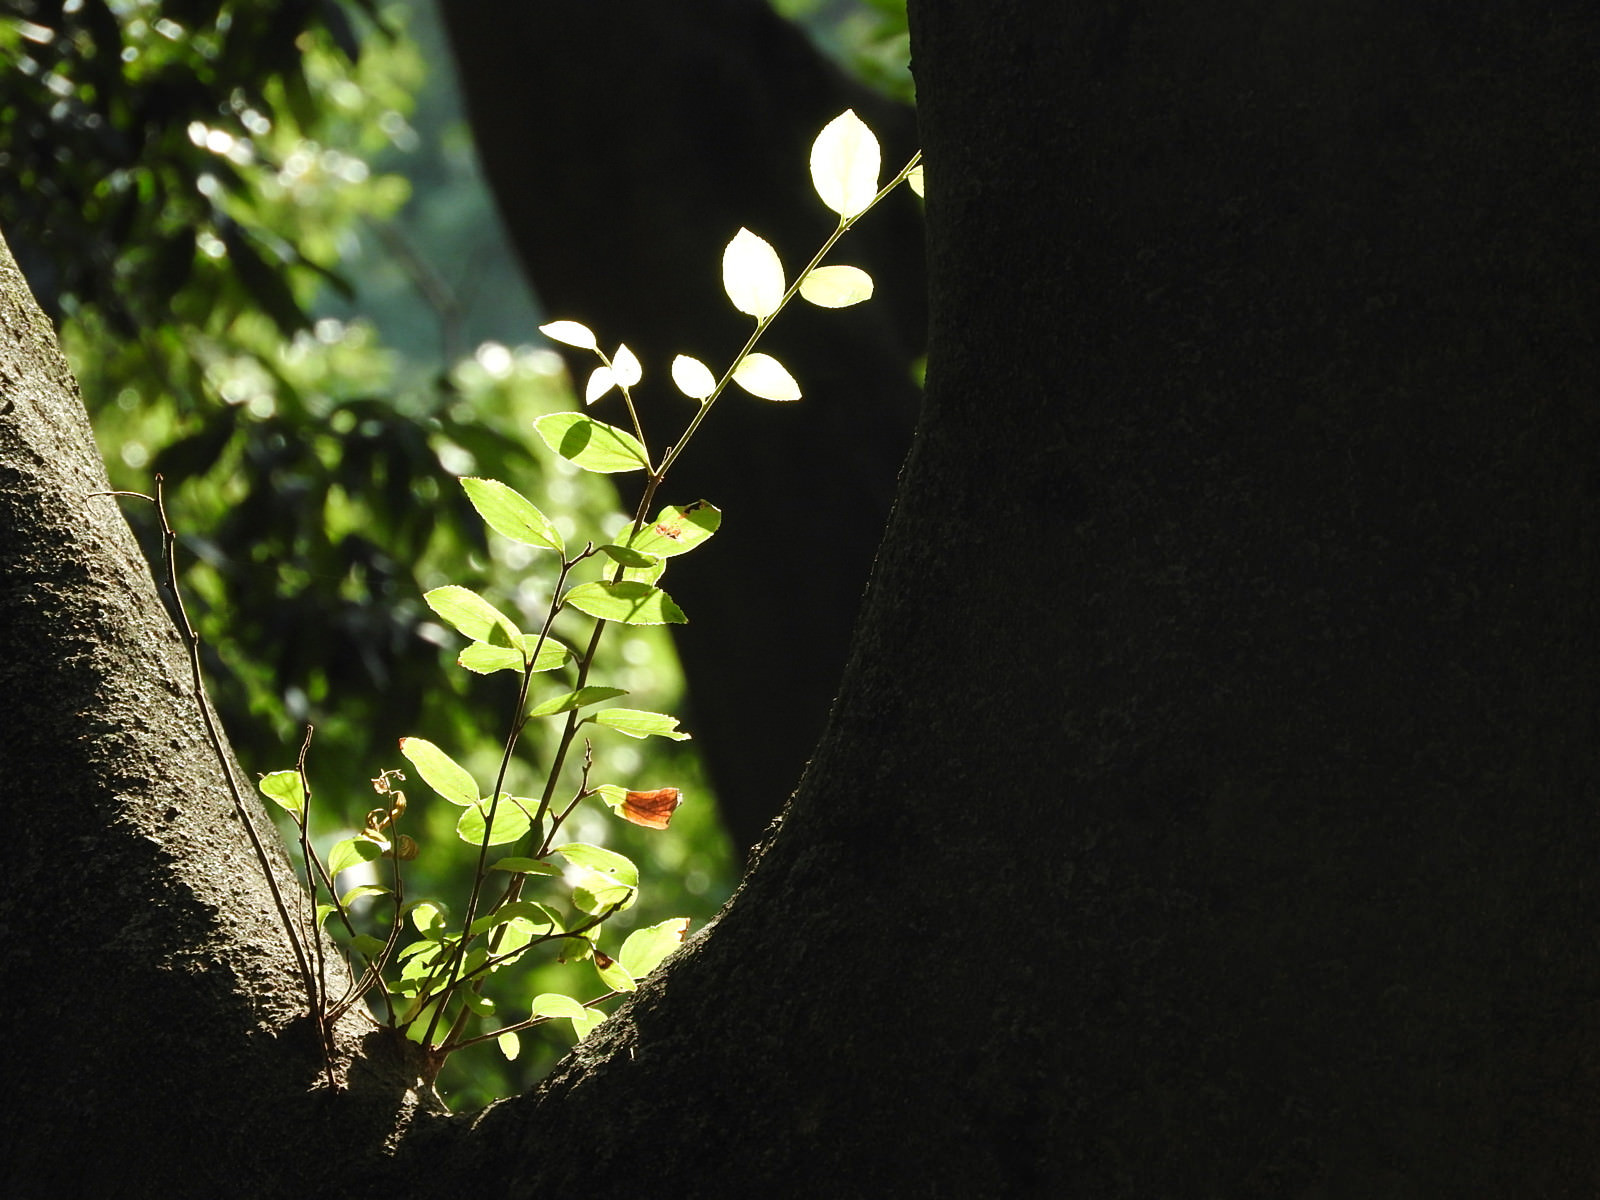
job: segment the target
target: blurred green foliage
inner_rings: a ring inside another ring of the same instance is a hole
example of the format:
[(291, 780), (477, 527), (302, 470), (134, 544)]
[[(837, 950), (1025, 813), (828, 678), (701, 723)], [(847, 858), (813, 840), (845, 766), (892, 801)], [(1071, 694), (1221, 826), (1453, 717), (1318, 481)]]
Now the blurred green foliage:
[(775, 11), (805, 27), (819, 48), (864, 82), (894, 98), (909, 104), (914, 103), (915, 90), (909, 67), (910, 53), (905, 0), (770, 0)]
[[(532, 311), (515, 280), (472, 294), (461, 285), (485, 275), (483, 257), (509, 278), (503, 248), (464, 262), (458, 247), (487, 224), (484, 193), (442, 190), (471, 180), (469, 138), (432, 106), (413, 122), (413, 97), (427, 87), (424, 50), (407, 32), (412, 6), (306, 0), (12, 0), (0, 26), (0, 222), (39, 300), (58, 322), (116, 487), (147, 492), (160, 471), (180, 538), (181, 584), (204, 645), (212, 692), (239, 757), (251, 774), (291, 766), (306, 720), (317, 726), (309, 763), (319, 844), (354, 831), (375, 801), (367, 780), (400, 762), (394, 739), (420, 733), (489, 776), (511, 700), (504, 677), (474, 677), (452, 665), (458, 641), (420, 601), (423, 591), (448, 581), (477, 588), (532, 617), (550, 584), (507, 544), (491, 544), (456, 481), (469, 472), (512, 481), (561, 519), (572, 541), (608, 533), (624, 518), (610, 484), (534, 450), (533, 417), (574, 405), (559, 359), (549, 351), (482, 339), (473, 312), (490, 307), (532, 335)], [(640, 904), (617, 919), (617, 931), (687, 912), (701, 922), (732, 887), (732, 864), (691, 748), (606, 734), (596, 740), (594, 780), (641, 788), (680, 786), (688, 799), (666, 835), (628, 827), (600, 809), (574, 818), (573, 836), (610, 845), (639, 861), (646, 881)], [(408, 869), (407, 894), (459, 905), (470, 882), (471, 851), (453, 835), (456, 812), (411, 780), (405, 828), (424, 848)], [(666, 634), (633, 629), (611, 641), (595, 679), (631, 689), (630, 705), (671, 711), (682, 685)], [(521, 1059), (505, 1065), (490, 1046), (447, 1068), (440, 1090), (469, 1106), (527, 1085), (565, 1046), (554, 1024), (544, 1042), (526, 1034)], [(555, 966), (500, 983), (492, 997), (510, 1015), (538, 992), (574, 986)], [(159, 536), (149, 506), (128, 504), (127, 517), (155, 562)], [(543, 744), (527, 737), (511, 789), (531, 789)], [(428, 189), (408, 210), (415, 179)]]

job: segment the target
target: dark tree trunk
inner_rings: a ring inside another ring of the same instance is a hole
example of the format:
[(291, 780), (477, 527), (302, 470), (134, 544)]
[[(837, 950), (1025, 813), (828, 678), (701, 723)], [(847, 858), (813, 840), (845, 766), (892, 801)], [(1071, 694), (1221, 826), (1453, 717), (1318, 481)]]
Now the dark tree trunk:
[[(1600, 16), (1570, 4), (1518, 18), (1487, 2), (1398, 17), (1377, 5), (1204, 14), (1190, 5), (970, 5), (932, 0), (913, 10), (928, 167), (933, 312), (928, 400), (838, 703), (789, 813), (728, 910), (533, 1095), (413, 1130), (393, 1178), (361, 1173), (377, 1194), (640, 1195), (1545, 1196), (1591, 1197), (1600, 1185), (1595, 861), (1600, 847), (1599, 449), (1595, 238), (1600, 159), (1590, 127)], [(292, 1123), (317, 1110), (283, 1083), (316, 1062), (260, 1035), (229, 962), (261, 960), (287, 974), (259, 902), (219, 898), (196, 926), (151, 872), (112, 861), (109, 963), (160, 977), (225, 1053), (209, 1075), (186, 1046), (124, 1079), (194, 1128), (210, 1106), (233, 1132), (246, 1102)], [(25, 863), (69, 838), (70, 869), (98, 873), (134, 818), (104, 811), (152, 768), (138, 721), (94, 707), (123, 677), (103, 647), (143, 648), (72, 615), (78, 648), (44, 642), (52, 623), (4, 646), (68, 699), (0, 767), (54, 755)], [(30, 1001), (37, 1079), (102, 1079), (78, 1119), (107, 1130), (107, 1074), (133, 1020), (73, 994), (70, 1014), (104, 1015), (111, 1042), (90, 1041)], [(87, 927), (58, 940), (36, 904), (51, 881), (35, 866), (6, 952), (65, 987), (51, 954), (84, 944)], [(174, 873), (205, 878), (202, 838), (229, 827), (221, 806), (169, 852)], [(173, 1167), (183, 1146), (116, 1139), (125, 1170)], [(5, 1118), (34, 1139), (72, 1123), (68, 1099)], [(18, 483), (48, 498), (94, 483), (78, 448), (76, 483), (39, 468)], [(57, 778), (104, 735), (109, 784)], [(121, 604), (107, 572), (81, 572), (55, 590)], [(267, 1124), (250, 1161), (308, 1145)], [(142, 903), (132, 927), (166, 956), (152, 965), (118, 922)], [(370, 1145), (330, 1120), (322, 1144)], [(6, 613), (23, 610), (8, 549)]]
[[(885, 139), (885, 158), (898, 168), (916, 147), (913, 114), (844, 78), (762, 0), (701, 0), (692, 11), (642, 0), (592, 4), (451, 2), (441, 4), (482, 162), (523, 267), (551, 315), (589, 322), (609, 350), (625, 340), (659, 382), (675, 353), (691, 353), (720, 369), (748, 335), (748, 319), (731, 308), (720, 287), (720, 252), (742, 224), (774, 242), (791, 274), (805, 263), (831, 227), (808, 182), (808, 144), (825, 123), (851, 106)], [(846, 240), (834, 259), (867, 267), (880, 287), (872, 304), (847, 314), (793, 311), (774, 330), (769, 348), (792, 370), (807, 394), (802, 404), (773, 406), (738, 395), (722, 405), (672, 479), (674, 499), (709, 498), (728, 514), (716, 544), (673, 589), (692, 621), (676, 633), (691, 693), (690, 717), (736, 847), (751, 846), (797, 781), (837, 687), (854, 621), (918, 404), (911, 363), (923, 346), (925, 311), (920, 220), (909, 195), (901, 195)], [(641, 413), (658, 447), (669, 444), (690, 412), (669, 388)], [(594, 359), (576, 354), (571, 360), (580, 386)]]
[(1596, 221), (1600, 167), (1590, 116), (1600, 35), (1590, 10), (1562, 4), (1516, 19), (1498, 5), (1452, 6), (1432, 18), (1367, 4), (1319, 14), (1268, 4), (1230, 15), (1191, 5), (971, 5), (929, 1), (916, 10), (933, 306), (927, 404), (833, 720), (783, 824), (723, 920), (537, 1096), (504, 1104), (473, 1130), (488, 1171), (559, 1193), (593, 1180), (665, 1194), (750, 1194), (775, 1179), (798, 1195), (1592, 1196), (1600, 1185), (1596, 1036), (1600, 735), (1597, 728)]

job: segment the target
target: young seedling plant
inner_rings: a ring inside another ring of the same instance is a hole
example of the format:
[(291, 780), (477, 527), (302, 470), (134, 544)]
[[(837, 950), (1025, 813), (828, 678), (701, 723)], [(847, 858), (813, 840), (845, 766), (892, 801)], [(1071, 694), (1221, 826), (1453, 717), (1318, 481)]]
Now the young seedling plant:
[[(400, 739), (405, 768), (384, 770), (372, 783), (380, 799), (358, 834), (335, 843), (324, 861), (307, 833), (313, 794), (305, 768), (310, 730), (294, 768), (262, 776), (259, 789), (293, 818), (317, 931), (330, 922), (350, 957), (349, 986), (329, 997), (320, 932), (307, 952), (290, 926), (326, 1049), (334, 1022), (374, 992), (384, 1023), (415, 1044), (419, 1081), (430, 1087), (445, 1059), (459, 1050), (491, 1041), (515, 1059), (521, 1033), (541, 1023), (566, 1019), (580, 1040), (604, 1019), (603, 1003), (633, 990), (686, 937), (688, 918), (670, 919), (632, 933), (607, 950), (606, 922), (635, 902), (641, 885), (636, 864), (613, 850), (562, 836), (578, 805), (593, 799), (639, 827), (664, 831), (683, 797), (676, 786), (638, 790), (594, 779), (591, 735), (685, 739), (673, 715), (613, 705), (626, 691), (591, 680), (597, 652), (609, 626), (679, 624), (687, 617), (660, 584), (669, 563), (715, 535), (723, 514), (707, 500), (655, 507), (668, 474), (730, 384), (768, 402), (798, 401), (801, 387), (782, 364), (756, 347), (795, 295), (821, 307), (842, 308), (869, 298), (873, 280), (854, 265), (821, 265), (840, 238), (902, 181), (921, 194), (920, 155), (881, 186), (878, 140), (849, 110), (824, 127), (811, 148), (810, 177), (837, 224), (804, 268), (789, 279), (773, 246), (741, 228), (722, 253), (722, 282), (730, 302), (755, 322), (747, 339), (720, 376), (698, 359), (679, 354), (670, 366), (670, 380), (698, 406), (673, 445), (658, 455), (649, 448), (634, 402), (644, 368), (624, 343), (608, 354), (589, 327), (563, 319), (540, 327), (546, 337), (594, 354), (598, 362), (583, 388), (586, 407), (618, 394), (627, 425), (605, 423), (581, 411), (539, 417), (535, 430), (552, 451), (583, 470), (605, 474), (643, 472), (642, 492), (632, 519), (613, 534), (570, 547), (553, 522), (523, 494), (500, 480), (464, 477), (460, 483), (483, 522), (500, 536), (551, 556), (551, 598), (536, 627), (527, 629), (472, 589), (450, 584), (425, 593), (430, 608), (467, 640), (457, 663), (472, 673), (514, 672), (519, 682), (494, 778), (487, 785), (435, 743), (417, 736)], [(455, 832), (478, 856), (466, 905), (453, 917), (437, 902), (405, 898), (402, 863), (419, 855), (417, 843), (399, 829), (407, 808), (402, 771), (414, 773), (439, 799), (460, 809)], [(596, 980), (586, 989), (537, 995), (527, 1015), (502, 1021), (484, 992), (486, 981), (538, 951), (591, 966)], [(534, 721), (558, 722), (559, 732), (535, 796), (507, 792), (508, 773), (525, 729)], [(567, 645), (551, 632), (564, 612), (591, 621), (586, 638)], [(360, 930), (353, 906), (364, 897), (388, 917), (377, 933)], [(344, 872), (373, 863), (379, 880), (340, 888)]]

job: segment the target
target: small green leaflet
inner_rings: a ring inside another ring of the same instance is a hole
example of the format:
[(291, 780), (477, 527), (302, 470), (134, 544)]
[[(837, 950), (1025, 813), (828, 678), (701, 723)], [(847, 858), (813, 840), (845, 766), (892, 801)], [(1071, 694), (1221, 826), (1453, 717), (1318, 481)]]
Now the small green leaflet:
[(639, 738), (658, 736), (677, 741), (688, 740), (691, 734), (677, 730), (678, 718), (665, 714), (626, 708), (611, 708), (589, 716), (587, 721), (612, 728), (630, 737)]
[(726, 246), (722, 260), (724, 289), (735, 308), (760, 320), (770, 317), (781, 305), (786, 289), (783, 269), (778, 255), (770, 243), (742, 227)]
[(721, 522), (721, 511), (707, 501), (700, 500), (685, 506), (669, 506), (661, 510), (654, 521), (626, 540), (626, 545), (634, 550), (658, 557), (669, 557), (686, 553), (702, 543), (715, 533)]
[(536, 1017), (583, 1019), (589, 1011), (577, 1000), (567, 995), (555, 993), (543, 993), (535, 997), (532, 1003), (530, 1017)]
[(489, 865), (489, 869), (517, 873), (553, 876), (562, 874), (560, 869), (542, 860), (526, 857), (509, 856), (500, 859)]
[(658, 564), (659, 558), (628, 547), (605, 543), (597, 548), (608, 557), (626, 567), (638, 569), (648, 569)]
[(525, 497), (504, 483), (491, 479), (463, 477), (461, 483), (472, 504), (489, 527), (508, 538), (526, 545), (548, 548), (564, 555), (564, 543), (553, 523)]
[(508, 647), (520, 644), (521, 632), (513, 621), (476, 593), (458, 585), (446, 585), (426, 592), (423, 598), (433, 611), (467, 637), (475, 641)]
[(432, 941), (438, 941), (444, 936), (446, 922), (442, 911), (435, 905), (429, 902), (422, 902), (413, 907), (410, 914), (413, 924), (424, 937)]
[(600, 1024), (606, 1019), (607, 1014), (596, 1009), (588, 1009), (582, 1018), (573, 1018), (572, 1023), (576, 1039), (581, 1042)]
[(560, 855), (573, 865), (609, 876), (624, 886), (634, 888), (638, 887), (638, 870), (634, 863), (623, 855), (589, 843), (574, 842), (554, 847), (553, 852)]
[(618, 961), (633, 978), (641, 979), (648, 975), (671, 953), (683, 943), (690, 923), (689, 917), (669, 919), (654, 925), (633, 931), (624, 942), (618, 956)]
[(631, 434), (580, 413), (562, 412), (547, 415), (536, 420), (534, 424), (542, 439), (556, 452), (584, 469), (599, 473), (618, 473), (649, 468), (649, 462), (642, 446)]
[(523, 670), (525, 665), (525, 651), (539, 643), (538, 656), (532, 667), (535, 672), (544, 672), (563, 666), (572, 658), (571, 651), (554, 638), (546, 636), (541, 645), (536, 634), (522, 634), (517, 647), (491, 645), (481, 642), (473, 642), (463, 649), (458, 657), (458, 665), (476, 673), (486, 674), (505, 669)]
[(285, 770), (270, 773), (261, 777), (258, 783), (259, 790), (267, 797), (295, 816), (300, 816), (304, 809), (305, 795), (298, 770)]
[(340, 898), (340, 904), (347, 908), (357, 900), (367, 897), (390, 894), (390, 888), (372, 884), (364, 884), (352, 888)]
[(630, 992), (636, 990), (637, 985), (632, 975), (614, 959), (597, 950), (591, 958), (597, 973), (603, 985), (610, 990), (620, 992)]
[(386, 943), (382, 940), (371, 935), (358, 935), (352, 939), (352, 947), (369, 960), (373, 960), (384, 951)]
[(430, 741), (421, 738), (409, 737), (400, 739), (399, 746), (402, 754), (411, 762), (423, 779), (438, 795), (452, 803), (463, 806), (476, 804), (480, 794), (477, 784), (469, 773)]
[(513, 1061), (517, 1058), (520, 1051), (520, 1040), (516, 1031), (509, 1031), (499, 1035), (497, 1039), (497, 1045), (504, 1057), (509, 1061)]
[(562, 602), (599, 619), (635, 625), (657, 625), (669, 623), (686, 623), (687, 617), (664, 591), (639, 581), (600, 581), (578, 585), (567, 592)]
[[(531, 824), (529, 812), (537, 810), (537, 802), (513, 797), (502, 793), (494, 814), (493, 827), (487, 845), (503, 845), (518, 840), (528, 832)], [(484, 845), (490, 803), (486, 798), (463, 810), (456, 826), (458, 838), (471, 845)]]
[(327, 863), (327, 867), (330, 878), (335, 877), (343, 871), (359, 864), (373, 861), (382, 855), (383, 848), (371, 840), (361, 837), (355, 837), (338, 841), (330, 851)]
[(811, 174), (814, 187), (825, 204), (840, 216), (842, 223), (861, 214), (870, 206), (877, 193), (881, 160), (878, 142), (871, 131), (852, 110), (846, 110), (823, 129), (813, 144), (810, 157)]
[(630, 860), (614, 852), (585, 843), (571, 843), (554, 849), (572, 865), (567, 877), (573, 881), (572, 903), (580, 910), (594, 916), (602, 916), (613, 909), (630, 907), (637, 894), (638, 870)]
[(608, 699), (628, 694), (624, 689), (601, 686), (588, 686), (576, 691), (559, 695), (534, 706), (528, 713), (529, 717), (545, 716), (573, 710)]
[(912, 191), (919, 197), (924, 197), (924, 172), (923, 167), (920, 163), (907, 171), (906, 180)]

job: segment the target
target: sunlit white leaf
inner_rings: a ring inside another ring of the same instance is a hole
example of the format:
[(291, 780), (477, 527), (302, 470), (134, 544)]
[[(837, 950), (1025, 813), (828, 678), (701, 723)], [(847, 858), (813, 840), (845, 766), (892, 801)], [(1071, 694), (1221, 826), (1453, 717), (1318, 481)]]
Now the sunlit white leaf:
[(802, 280), (799, 290), (802, 297), (813, 304), (828, 308), (842, 308), (864, 301), (873, 294), (873, 282), (869, 274), (856, 267), (844, 265), (817, 267)]
[(715, 388), (715, 378), (709, 368), (699, 360), (687, 355), (678, 355), (673, 361), (671, 368), (671, 376), (675, 384), (684, 395), (697, 400), (703, 400), (710, 395)]
[(920, 163), (908, 172), (906, 178), (908, 184), (913, 192), (921, 198), (924, 194), (923, 167)]
[(877, 140), (869, 128), (851, 110), (847, 110), (823, 129), (813, 144), (810, 163), (813, 184), (824, 203), (843, 218), (851, 218), (866, 210), (877, 193), (880, 167), (880, 154)]
[(773, 314), (779, 306), (786, 288), (781, 261), (771, 244), (742, 227), (725, 249), (723, 257), (723, 279), (725, 290), (730, 300), (737, 309), (761, 320)]
[(620, 344), (616, 352), (612, 357), (612, 363), (615, 380), (620, 386), (628, 388), (636, 386), (642, 378), (642, 366), (632, 351), (624, 344)]
[(585, 405), (591, 405), (609, 391), (616, 384), (616, 378), (612, 368), (601, 366), (594, 369), (587, 382), (585, 390)]
[(552, 340), (584, 349), (595, 350), (598, 344), (594, 334), (585, 326), (579, 322), (567, 320), (560, 320), (539, 326), (539, 331)]
[(793, 401), (801, 398), (801, 392), (795, 379), (778, 361), (763, 353), (751, 353), (740, 362), (733, 373), (733, 379), (746, 391), (760, 398), (776, 401)]

